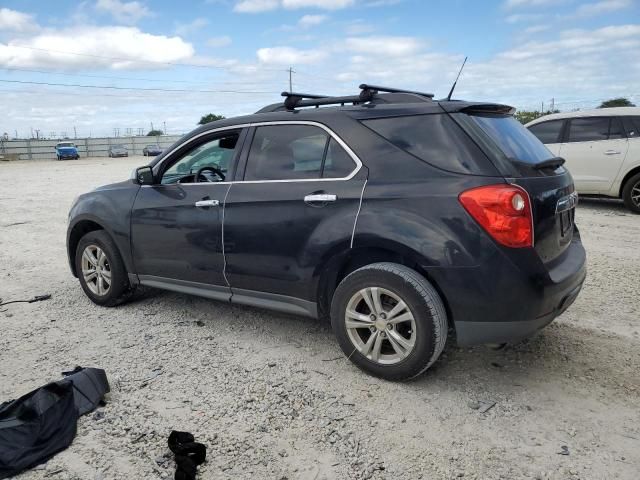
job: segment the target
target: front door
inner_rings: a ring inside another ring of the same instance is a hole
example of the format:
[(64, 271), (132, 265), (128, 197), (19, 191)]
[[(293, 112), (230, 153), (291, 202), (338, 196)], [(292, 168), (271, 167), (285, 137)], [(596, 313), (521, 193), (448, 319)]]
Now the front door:
[(596, 194), (605, 193), (609, 191), (624, 161), (628, 147), (628, 142), (618, 118), (614, 117), (585, 117), (570, 119), (566, 142), (561, 145), (559, 154), (566, 159), (566, 165), (573, 177), (576, 188), (579, 193), (590, 194)]
[(274, 305), (280, 301), (300, 306), (296, 313), (313, 314), (316, 291), (314, 287), (319, 265), (323, 264), (332, 253), (349, 247), (366, 175), (355, 155), (340, 141), (319, 125), (282, 124), (256, 127), (241, 181), (234, 182), (228, 194), (225, 213), (225, 249), (227, 264), (226, 273), (235, 299), (258, 305)]
[(222, 227), (224, 200), (231, 184), (225, 181), (231, 177), (240, 145), (240, 131), (235, 130), (210, 135), (193, 140), (169, 156), (157, 172), (158, 184), (141, 188), (132, 211), (131, 230), (133, 254), (137, 273), (142, 284), (162, 286), (166, 288), (177, 285), (186, 291), (217, 286), (220, 293), (229, 292), (224, 276), (224, 260), (222, 248)]

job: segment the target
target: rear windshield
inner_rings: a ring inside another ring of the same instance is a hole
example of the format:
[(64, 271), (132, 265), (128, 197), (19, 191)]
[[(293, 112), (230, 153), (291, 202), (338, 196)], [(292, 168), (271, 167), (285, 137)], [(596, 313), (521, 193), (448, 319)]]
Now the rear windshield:
[(497, 146), (508, 159), (515, 163), (537, 164), (554, 156), (536, 136), (535, 136), (514, 118), (509, 116), (469, 115), (473, 120), (481, 129)]

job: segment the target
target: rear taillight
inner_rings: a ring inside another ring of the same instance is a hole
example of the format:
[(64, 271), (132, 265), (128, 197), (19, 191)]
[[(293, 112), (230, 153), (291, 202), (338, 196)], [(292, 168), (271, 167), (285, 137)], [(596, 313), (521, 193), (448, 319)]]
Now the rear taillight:
[(459, 200), (470, 215), (498, 242), (503, 245), (514, 248), (533, 247), (533, 223), (530, 198), (527, 192), (519, 186), (504, 184), (498, 184), (479, 187), (465, 191), (459, 195)]

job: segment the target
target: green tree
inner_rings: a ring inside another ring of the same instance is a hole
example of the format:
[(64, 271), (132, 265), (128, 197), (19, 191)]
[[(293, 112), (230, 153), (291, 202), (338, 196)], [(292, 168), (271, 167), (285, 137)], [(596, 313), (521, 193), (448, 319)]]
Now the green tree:
[(158, 136), (163, 135), (163, 131), (161, 130), (153, 129), (155, 130), (150, 130), (147, 134), (147, 136)]
[(522, 123), (522, 124), (526, 124), (536, 119), (549, 114), (555, 113), (559, 113), (559, 110), (547, 110), (546, 112), (534, 111), (518, 110), (514, 115), (516, 119)]
[(602, 102), (601, 105), (597, 108), (625, 107), (634, 107), (635, 105), (629, 99), (622, 97), (611, 99)]
[(221, 115), (218, 115), (210, 113), (209, 114), (202, 116), (199, 122), (198, 121), (198, 125), (204, 125), (211, 122), (219, 120), (225, 119), (225, 117)]

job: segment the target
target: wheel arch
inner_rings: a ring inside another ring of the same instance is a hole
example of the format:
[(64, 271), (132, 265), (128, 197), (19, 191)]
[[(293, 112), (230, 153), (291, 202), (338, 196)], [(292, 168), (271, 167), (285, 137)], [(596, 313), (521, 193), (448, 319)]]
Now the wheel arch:
[(640, 173), (640, 165), (638, 165), (625, 174), (620, 184), (618, 195), (619, 198), (622, 198), (623, 191), (627, 181), (632, 177), (635, 175)]
[[(401, 246), (388, 244), (390, 245), (375, 245), (354, 247), (340, 256), (334, 257), (328, 264), (320, 276), (317, 295), (318, 314), (320, 318), (328, 318), (330, 312), (333, 295), (337, 287), (344, 278), (354, 271), (367, 265), (383, 262), (389, 262), (402, 265), (414, 270), (423, 276), (431, 283), (438, 293), (445, 307), (447, 315), (451, 319), (451, 313), (447, 299), (435, 280), (428, 273), (424, 268), (425, 262), (420, 255)], [(452, 320), (449, 325), (455, 325)]]
[(104, 226), (93, 218), (82, 218), (73, 224), (69, 230), (67, 242), (67, 251), (71, 270), (73, 275), (76, 277), (78, 276), (75, 264), (75, 254), (79, 241), (83, 236), (92, 231), (103, 230), (111, 235)]

